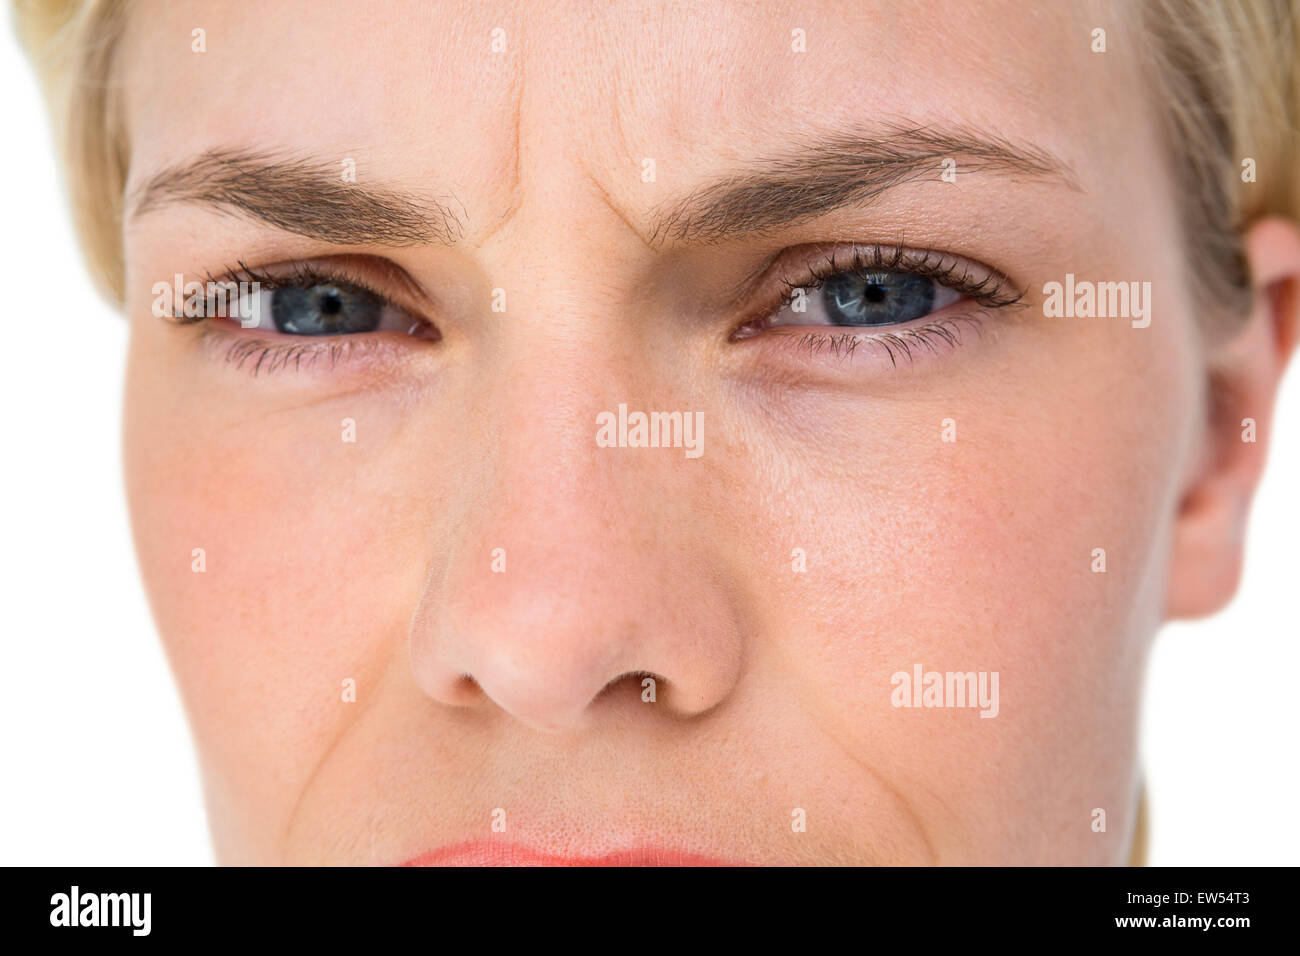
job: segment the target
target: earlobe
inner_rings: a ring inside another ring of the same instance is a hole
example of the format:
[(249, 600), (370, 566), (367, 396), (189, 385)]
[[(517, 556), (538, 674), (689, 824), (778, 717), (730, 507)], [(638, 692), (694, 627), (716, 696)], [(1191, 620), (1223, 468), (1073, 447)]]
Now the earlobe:
[(1254, 292), (1253, 310), (1238, 334), (1215, 348), (1207, 358), (1208, 387), (1211, 400), (1204, 420), (1200, 465), (1185, 490), (1175, 521), (1172, 557), (1166, 597), (1166, 617), (1200, 617), (1221, 609), (1235, 593), (1241, 571), (1244, 537), (1250, 504), (1262, 474), (1273, 423), (1273, 407), (1281, 377), (1296, 345), (1300, 316), (1300, 228), (1286, 220), (1268, 219), (1255, 224), (1244, 237)]

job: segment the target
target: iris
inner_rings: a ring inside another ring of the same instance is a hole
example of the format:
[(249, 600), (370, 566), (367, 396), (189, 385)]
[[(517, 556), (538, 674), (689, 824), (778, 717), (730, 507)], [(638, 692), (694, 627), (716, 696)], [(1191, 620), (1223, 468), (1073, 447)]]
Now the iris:
[(935, 296), (935, 282), (931, 278), (913, 273), (870, 270), (858, 270), (839, 273), (826, 280), (821, 289), (826, 315), (832, 324), (858, 326), (896, 325), (920, 318), (933, 311)]
[(332, 284), (316, 284), (303, 287), (289, 286), (278, 288), (272, 293), (271, 310), (275, 326), (280, 332), (299, 335), (332, 335), (371, 332), (379, 327), (385, 303), (380, 297), (364, 290), (347, 288)]

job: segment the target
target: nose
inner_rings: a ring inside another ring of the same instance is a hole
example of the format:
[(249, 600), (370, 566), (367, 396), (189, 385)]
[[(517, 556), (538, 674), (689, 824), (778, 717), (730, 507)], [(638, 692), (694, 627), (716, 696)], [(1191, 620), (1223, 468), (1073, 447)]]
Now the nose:
[(630, 400), (628, 381), (597, 370), (585, 349), (539, 345), (476, 388), (475, 429), (437, 531), (436, 551), (410, 630), (410, 659), (415, 681), (428, 697), (444, 706), (499, 709), (530, 728), (554, 732), (578, 730), (608, 708), (646, 708), (687, 718), (712, 709), (728, 695), (741, 669), (742, 635), (737, 593), (709, 529), (710, 515), (700, 506), (713, 475), (706, 455), (689, 459), (680, 448), (603, 448), (597, 441), (597, 414)]

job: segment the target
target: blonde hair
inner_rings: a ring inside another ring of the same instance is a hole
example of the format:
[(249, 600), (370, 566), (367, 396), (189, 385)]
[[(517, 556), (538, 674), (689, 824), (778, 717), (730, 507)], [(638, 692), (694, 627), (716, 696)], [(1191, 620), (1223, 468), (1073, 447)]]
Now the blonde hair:
[[(1151, 40), (1149, 79), (1166, 115), (1165, 142), (1182, 203), (1183, 228), (1191, 273), (1208, 299), (1240, 314), (1251, 293), (1241, 253), (1240, 235), (1253, 221), (1275, 214), (1300, 222), (1300, 90), (1300, 7), (1287, 0), (1142, 0), (1142, 27)], [(128, 0), (14, 0), (17, 32), (42, 81), (84, 252), (96, 284), (119, 306), (125, 301), (122, 238), (123, 195), (129, 164), (129, 149), (121, 113), (121, 97), (113, 96), (114, 58), (125, 22)], [(1254, 160), (1258, 182), (1243, 182), (1242, 161)]]
[(1207, 308), (1204, 318), (1230, 321), (1248, 310), (1252, 291), (1241, 242), (1242, 233), (1254, 222), (1274, 214), (1300, 222), (1300, 4), (1285, 0), (1143, 0), (1143, 29), (1153, 40), (1149, 61), (1149, 80), (1164, 109), (1164, 145), (1172, 163), (1175, 186), (1182, 198), (1182, 229), (1193, 282)]
[(129, 166), (129, 155), (121, 113), (122, 97), (112, 95), (116, 72), (112, 66), (125, 20), (127, 0), (14, 0), (15, 28), (41, 82), (77, 229), (89, 270), (98, 288), (120, 307), (125, 301), (122, 220), (125, 187)]

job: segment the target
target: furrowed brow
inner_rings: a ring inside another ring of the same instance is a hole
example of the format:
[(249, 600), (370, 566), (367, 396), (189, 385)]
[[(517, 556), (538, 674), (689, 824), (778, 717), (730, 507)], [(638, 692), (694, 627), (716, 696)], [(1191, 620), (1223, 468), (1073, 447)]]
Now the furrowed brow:
[(337, 166), (295, 158), (280, 158), (243, 151), (211, 150), (188, 162), (167, 168), (153, 176), (136, 191), (131, 217), (138, 217), (173, 203), (198, 203), (244, 214), (286, 231), (334, 244), (406, 246), (453, 243), (462, 236), (462, 223), (452, 210), (441, 203), (390, 189), (341, 181)]
[(650, 234), (652, 243), (683, 242), (713, 243), (748, 233), (759, 233), (780, 227), (795, 225), (842, 207), (867, 204), (886, 191), (901, 184), (941, 177), (944, 159), (953, 159), (957, 174), (991, 171), (1029, 178), (1057, 177), (1071, 188), (1078, 189), (1067, 164), (1043, 149), (962, 128), (940, 129), (922, 126), (894, 125), (881, 128), (868, 135), (842, 134), (819, 138), (792, 155), (762, 161), (730, 178), (701, 188), (654, 215)]

